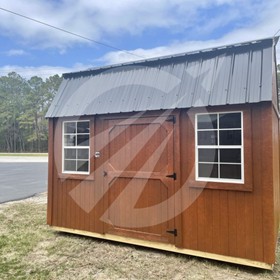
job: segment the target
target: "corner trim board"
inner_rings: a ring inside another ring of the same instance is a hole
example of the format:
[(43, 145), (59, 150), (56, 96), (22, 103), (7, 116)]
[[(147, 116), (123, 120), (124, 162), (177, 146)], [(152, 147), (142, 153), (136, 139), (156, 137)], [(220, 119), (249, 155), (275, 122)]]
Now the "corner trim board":
[(74, 229), (70, 229), (62, 227), (51, 226), (52, 230), (75, 234), (107, 240), (119, 242), (133, 245), (147, 247), (160, 250), (189, 255), (197, 257), (204, 258), (226, 262), (241, 265), (259, 268), (269, 270), (273, 270), (273, 264), (269, 264), (252, 260), (240, 258), (221, 255), (199, 251), (187, 249), (177, 248), (175, 245), (149, 241), (132, 238), (125, 237), (109, 234), (102, 234), (85, 231)]

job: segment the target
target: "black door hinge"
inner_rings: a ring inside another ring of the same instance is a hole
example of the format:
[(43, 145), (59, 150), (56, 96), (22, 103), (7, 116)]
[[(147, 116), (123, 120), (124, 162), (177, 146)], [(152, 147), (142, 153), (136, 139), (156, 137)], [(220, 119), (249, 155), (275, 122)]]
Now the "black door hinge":
[(165, 232), (175, 235), (173, 236), (177, 236), (177, 229), (173, 229), (175, 230), (168, 230)]
[(177, 177), (176, 173), (172, 173), (174, 174), (168, 175), (165, 177), (172, 178), (175, 180), (177, 179)]
[(176, 117), (175, 116), (171, 116), (167, 118), (166, 121), (168, 122), (172, 122), (174, 125), (176, 122)]

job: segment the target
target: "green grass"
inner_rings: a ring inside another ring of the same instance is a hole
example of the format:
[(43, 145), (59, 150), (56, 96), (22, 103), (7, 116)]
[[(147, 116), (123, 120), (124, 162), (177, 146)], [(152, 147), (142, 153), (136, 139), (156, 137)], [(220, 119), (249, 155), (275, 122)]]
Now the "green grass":
[[(37, 207), (39, 205), (21, 203), (17, 203), (1, 212), (0, 219), (1, 223), (0, 232), (0, 279), (28, 279), (28, 274), (32, 272), (32, 268), (30, 271), (30, 264), (24, 261), (25, 257), (36, 248), (39, 242), (51, 234), (47, 229), (43, 229), (45, 221), (45, 209)], [(45, 271), (42, 275), (48, 276)], [(49, 279), (40, 277), (36, 279)], [(37, 272), (36, 276), (40, 276)]]
[[(280, 279), (280, 265), (276, 264), (273, 272), (267, 271), (187, 256), (110, 242), (74, 235), (59, 233), (54, 231), (46, 225), (46, 203), (37, 204), (31, 199), (25, 201), (21, 201), (10, 204), (0, 204), (0, 280), (25, 279), (110, 279), (179, 279), (222, 279), (246, 280), (265, 279)], [(280, 254), (278, 245), (277, 260), (279, 261)]]

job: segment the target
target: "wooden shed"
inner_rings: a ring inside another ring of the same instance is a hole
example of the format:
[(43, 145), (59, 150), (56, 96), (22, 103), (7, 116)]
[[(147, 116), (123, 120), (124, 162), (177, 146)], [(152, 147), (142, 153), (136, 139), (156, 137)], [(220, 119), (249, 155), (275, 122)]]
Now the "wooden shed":
[(279, 38), (270, 38), (210, 49), (87, 70), (82, 72), (64, 74), (62, 84), (47, 114), (49, 121), (49, 162), (47, 223), (57, 230), (196, 256), (267, 269), (273, 268), (277, 243), (280, 207), (279, 178), (279, 106), (277, 90), (275, 46)]

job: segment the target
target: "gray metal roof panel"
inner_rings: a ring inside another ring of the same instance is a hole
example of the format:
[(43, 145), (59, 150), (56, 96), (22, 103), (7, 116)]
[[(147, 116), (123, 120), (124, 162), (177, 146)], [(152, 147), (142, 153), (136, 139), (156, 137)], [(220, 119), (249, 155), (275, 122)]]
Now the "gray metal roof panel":
[(230, 73), (231, 65), (231, 61), (232, 57), (230, 56), (223, 55), (218, 58), (216, 58), (215, 71), (215, 75), (213, 75), (213, 82), (211, 91), (210, 96), (209, 105), (213, 106), (223, 103), (221, 104), (226, 104), (227, 98), (227, 94), (229, 77)]
[(263, 59), (262, 63), (263, 63), (261, 68), (262, 70), (261, 89), (261, 98), (260, 96), (261, 101), (267, 101), (271, 100), (272, 96), (272, 80), (273, 64), (272, 64), (274, 57), (273, 53), (269, 48), (265, 48), (264, 50), (263, 48)]
[(246, 94), (248, 66), (248, 53), (240, 53), (242, 54), (237, 54), (233, 56), (232, 72), (230, 80), (230, 84), (228, 94), (228, 98), (227, 103), (230, 104), (241, 104), (245, 103), (246, 98)]
[(260, 66), (262, 62), (262, 50), (252, 51), (250, 61), (251, 65), (249, 74), (248, 79), (248, 85), (247, 89), (248, 91), (247, 98), (247, 102), (251, 103), (258, 102), (259, 99), (260, 101), (260, 93), (261, 89), (260, 85), (261, 77), (261, 70), (262, 70)]
[(126, 112), (208, 106), (218, 105), (251, 103), (272, 100), (272, 74), (274, 54), (273, 38), (253, 42), (196, 52), (158, 59), (149, 60), (102, 68), (64, 75), (63, 81), (46, 116), (47, 118)]

